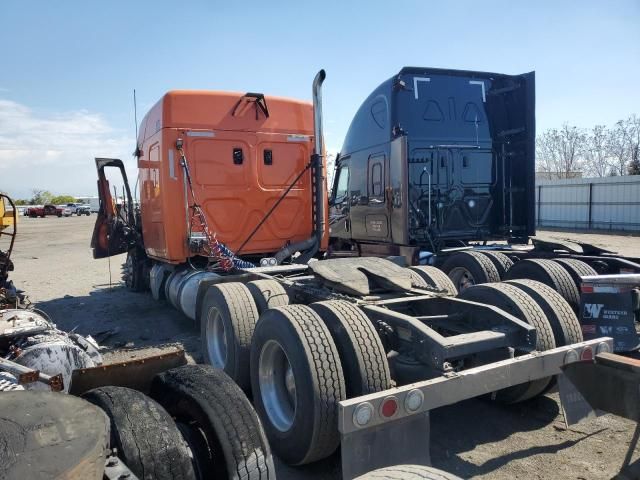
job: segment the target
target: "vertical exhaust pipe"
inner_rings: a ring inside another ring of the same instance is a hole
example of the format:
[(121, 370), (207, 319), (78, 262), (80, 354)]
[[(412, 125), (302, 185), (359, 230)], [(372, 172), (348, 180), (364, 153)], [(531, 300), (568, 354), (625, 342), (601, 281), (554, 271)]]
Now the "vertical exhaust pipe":
[(317, 246), (320, 247), (323, 235), (326, 227), (325, 222), (325, 194), (324, 190), (325, 184), (324, 159), (324, 144), (322, 118), (322, 85), (326, 77), (325, 69), (321, 69), (317, 74), (313, 82), (313, 100), (314, 122), (314, 151), (312, 159), (314, 170), (314, 191), (315, 193), (314, 204), (316, 216), (315, 221), (315, 236), (317, 240)]
[(313, 174), (312, 183), (312, 199), (315, 215), (312, 236), (302, 241), (284, 247), (274, 255), (277, 265), (298, 252), (302, 252), (293, 262), (298, 263), (306, 263), (317, 253), (320, 248), (325, 228), (325, 196), (324, 187), (325, 183), (324, 172), (324, 144), (322, 122), (322, 102), (321, 87), (326, 77), (325, 70), (320, 70), (314, 78), (312, 90), (314, 122), (314, 148), (311, 157), (311, 165)]

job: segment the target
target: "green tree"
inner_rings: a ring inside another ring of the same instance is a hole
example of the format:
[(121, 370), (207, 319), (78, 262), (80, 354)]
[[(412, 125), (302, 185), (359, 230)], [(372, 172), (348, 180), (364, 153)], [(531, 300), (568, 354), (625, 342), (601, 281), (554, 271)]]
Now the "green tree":
[(76, 198), (72, 196), (68, 195), (59, 195), (51, 198), (51, 203), (58, 205), (70, 203), (76, 203)]
[(53, 196), (50, 191), (34, 189), (33, 191), (33, 196), (30, 200), (31, 205), (38, 205), (51, 203)]

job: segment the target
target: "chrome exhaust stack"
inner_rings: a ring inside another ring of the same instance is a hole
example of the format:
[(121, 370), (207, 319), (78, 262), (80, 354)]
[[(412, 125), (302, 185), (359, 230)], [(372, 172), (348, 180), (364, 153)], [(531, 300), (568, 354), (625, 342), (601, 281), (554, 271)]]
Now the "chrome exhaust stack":
[(292, 261), (301, 264), (306, 263), (319, 251), (325, 228), (325, 197), (324, 147), (322, 120), (322, 93), (321, 88), (326, 76), (325, 70), (320, 70), (314, 78), (312, 90), (314, 121), (314, 148), (311, 158), (311, 166), (313, 175), (312, 182), (312, 198), (314, 214), (314, 220), (312, 236), (302, 241), (284, 247), (273, 256), (278, 264), (298, 252), (302, 253)]
[(314, 177), (315, 236), (319, 247), (326, 227), (325, 222), (325, 194), (324, 190), (325, 184), (324, 159), (324, 144), (322, 118), (322, 85), (326, 77), (325, 69), (321, 69), (317, 74), (313, 82), (313, 99), (314, 121), (314, 152), (312, 158)]

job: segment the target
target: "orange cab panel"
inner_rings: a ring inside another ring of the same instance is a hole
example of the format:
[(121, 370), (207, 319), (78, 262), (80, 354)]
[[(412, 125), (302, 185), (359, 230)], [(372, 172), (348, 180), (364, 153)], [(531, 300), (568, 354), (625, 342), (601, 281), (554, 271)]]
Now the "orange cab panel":
[(239, 254), (264, 256), (275, 253), (288, 243), (304, 240), (312, 234), (312, 169), (305, 170), (313, 150), (313, 115), (311, 103), (288, 99), (265, 96), (263, 101), (238, 93), (199, 91), (176, 91), (167, 93), (151, 110), (142, 121), (140, 133), (139, 181), (143, 234), (146, 252), (152, 258), (173, 263), (184, 263), (191, 254), (188, 245), (189, 231), (198, 230), (196, 222), (189, 225), (191, 194), (184, 195), (188, 188), (176, 141), (181, 140), (189, 168), (195, 200), (204, 210), (210, 231), (235, 253), (288, 187), (304, 172), (287, 195)]

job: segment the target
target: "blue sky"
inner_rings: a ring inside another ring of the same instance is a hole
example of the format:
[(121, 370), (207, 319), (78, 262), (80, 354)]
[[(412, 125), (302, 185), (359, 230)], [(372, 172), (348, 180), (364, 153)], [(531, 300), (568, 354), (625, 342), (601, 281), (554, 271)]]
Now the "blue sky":
[(537, 75), (537, 119), (539, 131), (567, 122), (588, 128), (597, 123), (610, 124), (640, 110), (640, 0), (584, 1), (452, 1), (272, 2), (162, 1), (0, 1), (0, 50), (3, 60), (0, 70), (0, 188), (16, 196), (27, 196), (33, 188), (45, 188), (59, 193), (94, 194), (93, 156), (119, 155), (132, 163), (133, 137), (132, 89), (136, 87), (140, 117), (165, 91), (176, 88), (251, 91), (310, 99), (310, 82), (319, 67), (327, 70), (324, 95), (326, 146), (338, 151), (352, 115), (370, 91), (405, 65), (441, 67), (491, 71), (514, 74), (535, 70)]

